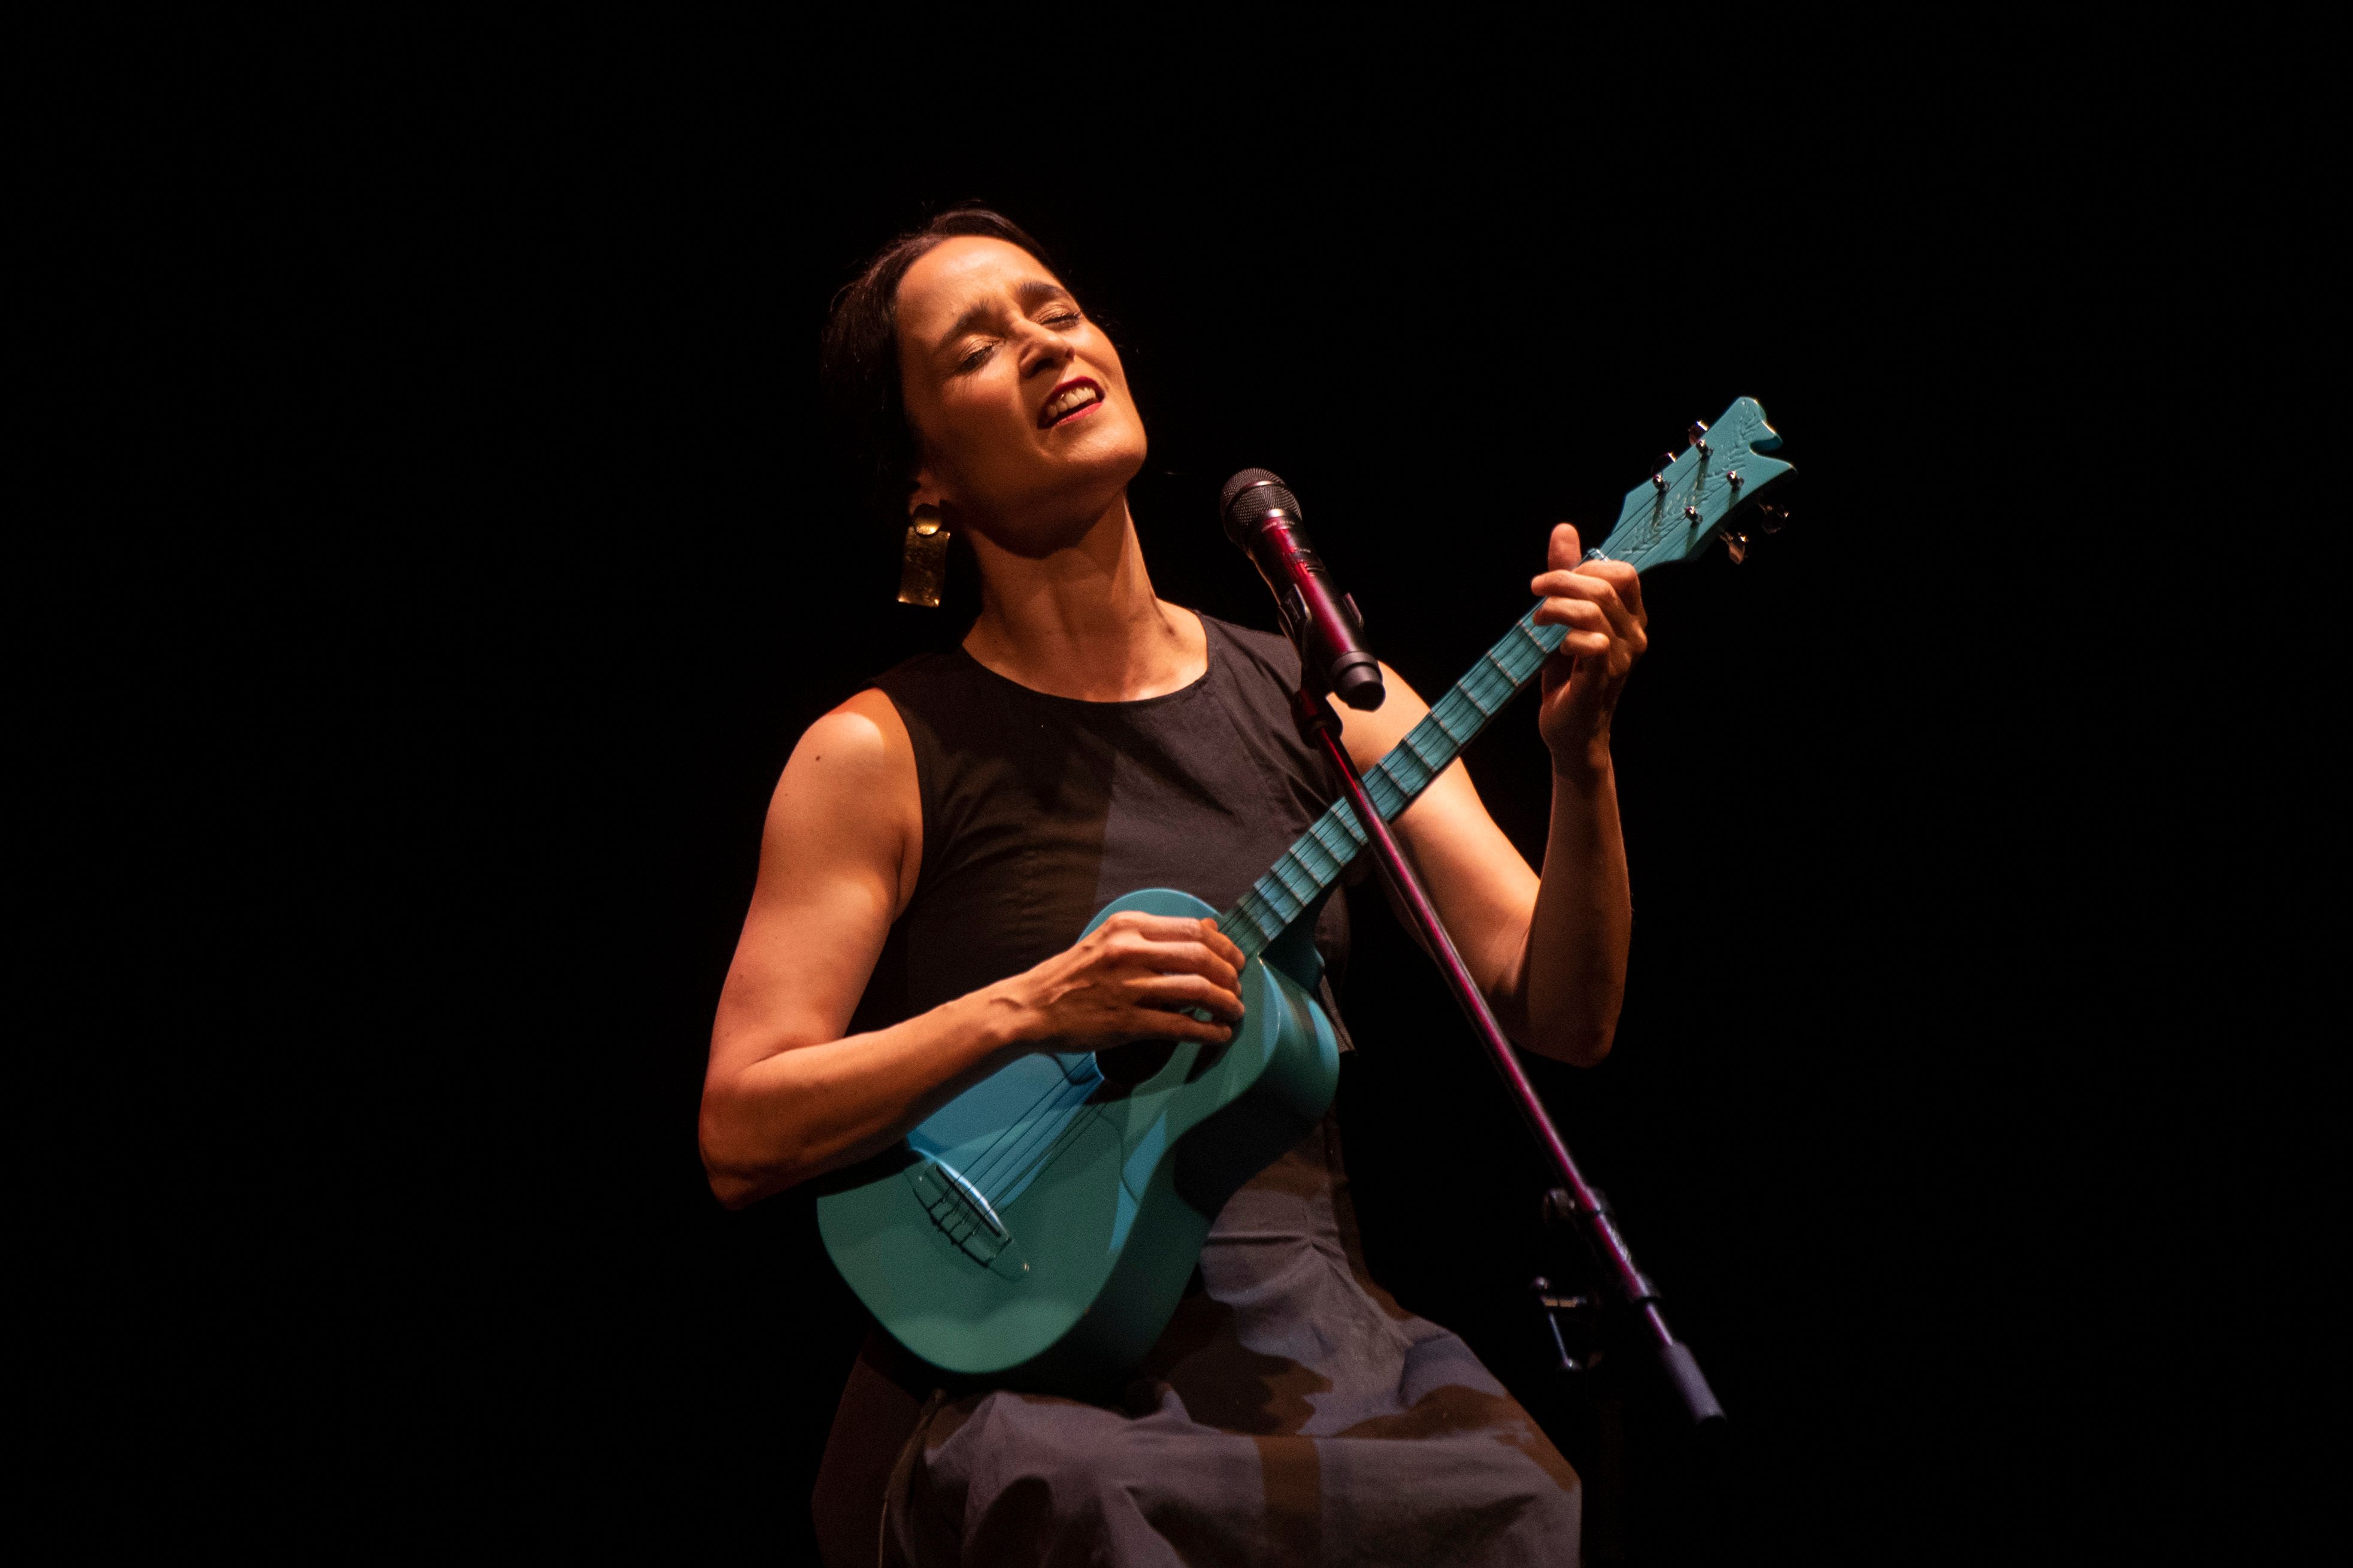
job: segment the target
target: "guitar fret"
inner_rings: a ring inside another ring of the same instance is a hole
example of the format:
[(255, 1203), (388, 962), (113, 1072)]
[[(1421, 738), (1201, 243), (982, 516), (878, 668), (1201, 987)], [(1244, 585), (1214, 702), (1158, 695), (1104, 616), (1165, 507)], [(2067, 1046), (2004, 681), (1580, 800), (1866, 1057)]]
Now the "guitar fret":
[[(1326, 811), (1309, 830), (1343, 868), (1366, 840), (1362, 826), (1356, 822), (1352, 812), (1345, 812), (1344, 806)], [(1345, 842), (1335, 844), (1328, 834), (1339, 833)]]
[[(1232, 914), (1250, 927), (1246, 932), (1228, 931), (1250, 956), (1260, 952), (1277, 937), (1287, 923), (1277, 919), (1266, 906), (1255, 886), (1236, 905)], [(1220, 919), (1220, 928), (1225, 929), (1229, 922)]]
[(1484, 671), (1474, 671), (1463, 679), (1450, 695), (1457, 697), (1478, 714), (1477, 723), (1482, 726), (1494, 716), (1499, 708), (1487, 694), (1492, 691), (1492, 676)]
[[(1312, 898), (1316, 889), (1314, 873), (1296, 860), (1289, 849), (1275, 863), (1275, 872), (1288, 891), (1298, 900), (1302, 907)], [(1305, 885), (1305, 891), (1285, 870), (1286, 867), (1296, 869)]]
[(1319, 884), (1325, 883), (1338, 868), (1329, 849), (1310, 833), (1304, 834), (1291, 846), (1285, 854), (1295, 859), (1314, 876)]

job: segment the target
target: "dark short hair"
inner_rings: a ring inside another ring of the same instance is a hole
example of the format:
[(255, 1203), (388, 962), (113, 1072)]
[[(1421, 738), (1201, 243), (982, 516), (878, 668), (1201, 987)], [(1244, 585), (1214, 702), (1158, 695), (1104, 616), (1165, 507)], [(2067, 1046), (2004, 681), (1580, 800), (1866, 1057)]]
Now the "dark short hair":
[(820, 380), (843, 437), (841, 449), (861, 502), (885, 521), (903, 522), (905, 500), (920, 460), (916, 439), (905, 411), (895, 316), (895, 292), (906, 272), (921, 257), (947, 238), (970, 236), (996, 238), (1016, 246), (1052, 270), (1052, 263), (1032, 237), (1003, 215), (977, 205), (961, 205), (891, 240), (835, 298), (821, 337)]

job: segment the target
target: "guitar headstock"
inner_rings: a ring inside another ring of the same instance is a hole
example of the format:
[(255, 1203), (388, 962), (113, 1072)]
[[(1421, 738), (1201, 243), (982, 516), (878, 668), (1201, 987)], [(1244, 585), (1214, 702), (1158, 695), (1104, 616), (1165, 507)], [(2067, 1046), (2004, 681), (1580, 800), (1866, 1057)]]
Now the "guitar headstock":
[(1771, 484), (1793, 470), (1791, 464), (1763, 455), (1780, 446), (1783, 438), (1767, 423), (1763, 409), (1753, 398), (1741, 397), (1714, 425), (1693, 425), (1684, 451), (1662, 460), (1653, 476), (1627, 493), (1617, 523), (1599, 549), (1603, 557), (1632, 563), (1639, 570), (1698, 554), (1720, 534), (1726, 537), (1738, 561), (1746, 545), (1746, 524), (1726, 524)]

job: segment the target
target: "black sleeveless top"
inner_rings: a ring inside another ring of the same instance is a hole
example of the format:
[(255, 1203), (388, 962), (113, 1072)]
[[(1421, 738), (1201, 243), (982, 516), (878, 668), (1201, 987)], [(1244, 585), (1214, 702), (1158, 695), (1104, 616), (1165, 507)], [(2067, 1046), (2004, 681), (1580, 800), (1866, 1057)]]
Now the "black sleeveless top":
[[(1337, 795), (1327, 764), (1300, 736), (1290, 714), (1301, 665), (1287, 639), (1203, 617), (1208, 665), (1202, 678), (1175, 692), (1131, 702), (1092, 702), (1042, 694), (997, 674), (961, 650), (913, 658), (876, 679), (899, 711), (913, 742), (922, 801), (923, 855), (915, 890), (878, 961), (854, 1027), (882, 1027), (1026, 969), (1070, 947), (1103, 903), (1144, 887), (1173, 887), (1229, 908)], [(1315, 938), (1335, 992), (1345, 973), (1349, 936), (1345, 900), (1332, 897), (1319, 914)]]
[[(1575, 1561), (1577, 1480), (1541, 1432), (1457, 1337), (1401, 1310), (1364, 1272), (1334, 1120), (1330, 1118), (1234, 1195), (1213, 1221), (1191, 1289), (1115, 1407), (978, 1387), (946, 1388), (879, 1330), (871, 1334), (844, 1391), (811, 1504), (827, 1563), (945, 1564), (979, 1561), (1449, 1561), (1473, 1564)], [(856, 1028), (882, 1026), (1027, 968), (1069, 947), (1103, 903), (1139, 888), (1170, 886), (1228, 908), (1333, 799), (1337, 786), (1289, 716), (1300, 665), (1287, 640), (1205, 617), (1208, 671), (1184, 689), (1135, 702), (1093, 703), (1040, 694), (994, 673), (961, 651), (915, 658), (878, 679), (913, 738), (924, 837), (916, 889), (871, 978)], [(1346, 1042), (1333, 999), (1349, 941), (1345, 900), (1330, 898), (1317, 917), (1316, 944), (1327, 966), (1323, 1001)]]

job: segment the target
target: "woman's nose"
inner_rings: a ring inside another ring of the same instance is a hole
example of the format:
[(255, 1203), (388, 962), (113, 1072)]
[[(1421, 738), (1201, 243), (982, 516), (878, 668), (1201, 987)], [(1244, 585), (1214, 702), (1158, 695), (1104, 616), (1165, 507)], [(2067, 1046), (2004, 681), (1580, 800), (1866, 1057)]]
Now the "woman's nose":
[(1027, 329), (1028, 342), (1024, 344), (1022, 363), (1025, 375), (1039, 374), (1041, 370), (1059, 369), (1075, 356), (1073, 348), (1061, 335), (1032, 322)]

